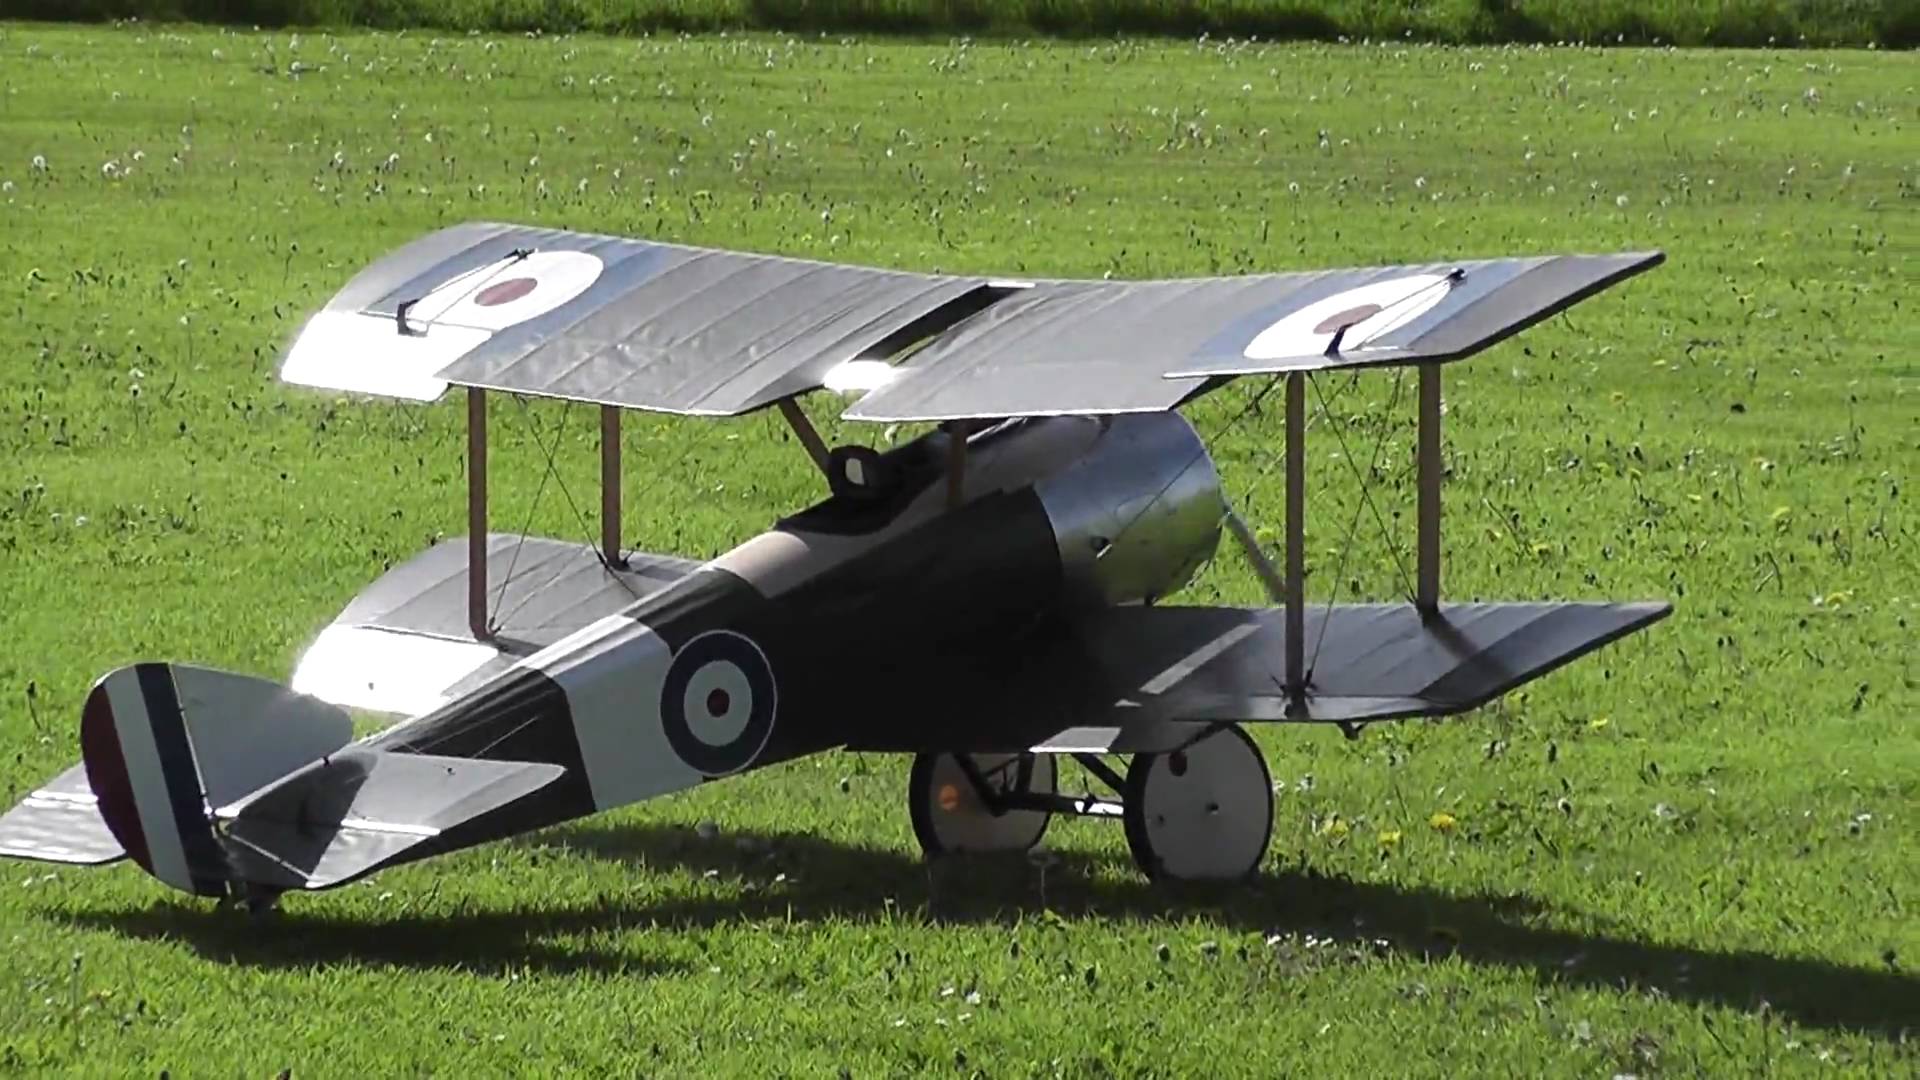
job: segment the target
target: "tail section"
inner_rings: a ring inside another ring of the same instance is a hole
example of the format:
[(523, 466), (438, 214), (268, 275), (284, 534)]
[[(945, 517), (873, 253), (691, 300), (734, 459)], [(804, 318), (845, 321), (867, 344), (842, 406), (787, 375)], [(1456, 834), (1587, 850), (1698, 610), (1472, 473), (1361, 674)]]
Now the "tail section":
[(114, 671), (97, 682), (82, 709), (81, 740), (86, 775), (107, 828), (135, 862), (162, 881), (186, 891), (207, 896), (225, 895), (234, 876), (214, 827), (214, 811), (348, 744), (352, 722), (343, 710), (260, 679), (183, 665), (144, 663)]
[(345, 710), (264, 680), (185, 665), (143, 663), (111, 672), (96, 683), (82, 708), (82, 763), (32, 793), (0, 818), (0, 855), (73, 864), (104, 864), (126, 855), (152, 875), (181, 890), (209, 897), (335, 887), (390, 865), (575, 815), (574, 803), (551, 796), (567, 769), (551, 763), (453, 757), (349, 745), (352, 724)]

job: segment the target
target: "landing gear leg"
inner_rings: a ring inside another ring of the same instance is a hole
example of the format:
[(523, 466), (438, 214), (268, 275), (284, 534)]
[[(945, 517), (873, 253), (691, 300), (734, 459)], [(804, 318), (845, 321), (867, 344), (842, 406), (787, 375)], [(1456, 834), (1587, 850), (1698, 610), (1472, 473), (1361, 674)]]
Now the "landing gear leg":
[(1137, 865), (1148, 877), (1165, 880), (1235, 880), (1250, 876), (1259, 867), (1270, 838), (1274, 809), (1270, 776), (1261, 753), (1248, 735), (1238, 727), (1225, 727), (1176, 752), (1135, 754), (1126, 775), (1123, 818), (1130, 850)]
[(1046, 809), (1015, 809), (997, 805), (1001, 796), (1054, 795), (1057, 790), (1057, 767), (1052, 755), (923, 753), (915, 757), (909, 781), (909, 807), (916, 836), (926, 856), (1024, 851), (1039, 841), (1053, 815)]

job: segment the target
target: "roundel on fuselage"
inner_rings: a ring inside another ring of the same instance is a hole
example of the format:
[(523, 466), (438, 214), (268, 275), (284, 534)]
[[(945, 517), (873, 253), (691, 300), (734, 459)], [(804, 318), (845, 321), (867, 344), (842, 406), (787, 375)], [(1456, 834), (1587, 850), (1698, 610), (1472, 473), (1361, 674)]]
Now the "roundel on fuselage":
[(674, 654), (661, 687), (660, 712), (664, 733), (675, 754), (690, 767), (707, 776), (722, 776), (743, 770), (757, 759), (771, 737), (777, 709), (777, 686), (765, 654), (751, 639), (732, 631), (714, 630), (693, 638)]

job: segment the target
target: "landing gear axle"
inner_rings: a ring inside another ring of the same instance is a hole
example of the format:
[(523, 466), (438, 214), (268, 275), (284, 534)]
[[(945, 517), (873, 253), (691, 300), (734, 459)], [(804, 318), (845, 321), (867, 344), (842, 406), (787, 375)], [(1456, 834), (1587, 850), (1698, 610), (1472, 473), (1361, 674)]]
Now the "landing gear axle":
[(924, 753), (916, 757), (909, 782), (909, 804), (916, 836), (928, 857), (1027, 850), (1039, 841), (1054, 814), (1122, 819), (1133, 860), (1145, 875), (1158, 880), (1236, 880), (1256, 872), (1270, 839), (1274, 810), (1270, 775), (1256, 744), (1239, 726), (1223, 726), (1174, 751), (1135, 754), (1123, 776), (1095, 754), (1074, 754), (1089, 773), (1114, 789), (1115, 798), (1061, 795), (1055, 755)]

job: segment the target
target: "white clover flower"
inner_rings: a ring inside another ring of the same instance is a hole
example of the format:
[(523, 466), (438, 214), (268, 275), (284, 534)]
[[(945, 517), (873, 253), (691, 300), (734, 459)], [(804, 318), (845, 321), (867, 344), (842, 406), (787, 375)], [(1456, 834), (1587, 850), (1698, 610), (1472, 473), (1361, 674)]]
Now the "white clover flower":
[(1616, 197), (1615, 202), (1617, 207), (1623, 209), (1628, 206), (1629, 200), (1627, 195), (1621, 194)]
[(45, 157), (39, 154), (35, 154), (31, 160), (31, 168), (37, 172), (46, 172), (49, 166)]

